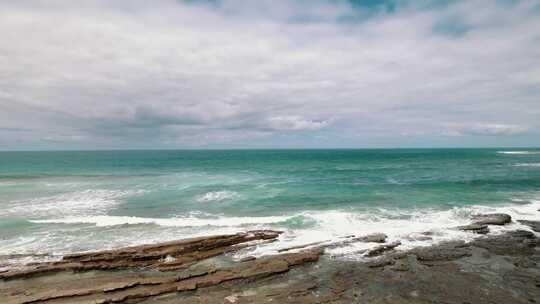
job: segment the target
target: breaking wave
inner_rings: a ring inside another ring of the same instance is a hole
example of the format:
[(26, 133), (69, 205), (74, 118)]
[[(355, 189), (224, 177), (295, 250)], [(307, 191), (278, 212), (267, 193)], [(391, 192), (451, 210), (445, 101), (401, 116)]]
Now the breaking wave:
[(134, 191), (128, 191), (95, 189), (93, 190), (84, 190), (46, 197), (15, 201), (10, 203), (0, 211), (0, 216), (11, 216), (35, 218), (54, 216), (65, 216), (86, 215), (105, 214), (105, 212), (119, 204), (120, 200), (128, 196), (139, 194), (144, 192), (140, 190)]
[(514, 166), (519, 167), (540, 167), (540, 163), (517, 163), (519, 164), (515, 164)]
[(97, 215), (99, 216), (79, 217), (73, 217), (57, 219), (39, 220), (34, 220), (31, 222), (44, 224), (48, 223), (61, 224), (92, 224), (99, 227), (123, 225), (151, 224), (168, 227), (202, 227), (206, 226), (211, 227), (240, 227), (250, 225), (261, 225), (278, 223), (286, 220), (290, 217), (284, 216), (252, 217), (227, 217), (205, 218), (190, 217), (180, 218), (147, 218), (127, 216), (117, 216)]
[(501, 154), (514, 155), (535, 155), (540, 154), (540, 151), (498, 151), (497, 153)]
[[(174, 239), (234, 232), (256, 229), (272, 229), (284, 231), (279, 242), (258, 246), (247, 254), (252, 255), (273, 254), (284, 248), (322, 242), (333, 242), (349, 235), (364, 235), (381, 232), (388, 235), (388, 241), (399, 241), (403, 244), (398, 249), (408, 249), (419, 246), (426, 246), (445, 241), (458, 239), (471, 240), (479, 235), (460, 231), (455, 227), (471, 223), (471, 215), (483, 213), (507, 213), (515, 219), (538, 220), (539, 215), (540, 201), (533, 201), (526, 204), (515, 204), (503, 206), (481, 206), (457, 207), (447, 210), (402, 210), (374, 209), (367, 212), (357, 212), (340, 210), (328, 211), (308, 211), (287, 215), (251, 217), (238, 217), (216, 216), (212, 218), (196, 216), (169, 218), (151, 218), (101, 215), (95, 216), (72, 217), (31, 221), (40, 224), (84, 224), (99, 227), (108, 227), (126, 225), (114, 229), (120, 235), (125, 227), (140, 225), (153, 225), (156, 230), (167, 229), (168, 236), (157, 233), (147, 241), (156, 242)], [(358, 251), (376, 245), (367, 243), (354, 243), (354, 244), (328, 250), (328, 254), (340, 256), (355, 256)], [(490, 226), (491, 233), (500, 233), (504, 231), (530, 228), (515, 222), (504, 226)], [(126, 239), (124, 236), (122, 245), (139, 244), (140, 241), (135, 233)]]
[(238, 197), (240, 195), (236, 192), (232, 191), (211, 191), (213, 192), (208, 192), (202, 196), (197, 199), (198, 202), (218, 202)]

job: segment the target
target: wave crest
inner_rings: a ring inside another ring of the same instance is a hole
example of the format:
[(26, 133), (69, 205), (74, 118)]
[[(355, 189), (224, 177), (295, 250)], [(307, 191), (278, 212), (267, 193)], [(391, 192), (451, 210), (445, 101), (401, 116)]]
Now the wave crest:
[(226, 200), (235, 198), (239, 196), (240, 195), (236, 192), (232, 191), (212, 191), (206, 193), (202, 196), (197, 199), (198, 202), (218, 202)]
[(535, 155), (540, 154), (540, 151), (499, 151), (496, 153), (500, 154), (515, 155)]
[(540, 163), (520, 163), (513, 165), (516, 167), (540, 167)]
[(121, 199), (125, 197), (142, 193), (142, 190), (134, 191), (107, 190), (101, 189), (88, 189), (90, 190), (76, 191), (47, 197), (43, 197), (26, 200), (22, 200), (9, 203), (6, 207), (0, 210), (0, 216), (11, 216), (37, 218), (49, 216), (65, 216), (88, 215), (103, 214), (111, 208), (119, 204)]

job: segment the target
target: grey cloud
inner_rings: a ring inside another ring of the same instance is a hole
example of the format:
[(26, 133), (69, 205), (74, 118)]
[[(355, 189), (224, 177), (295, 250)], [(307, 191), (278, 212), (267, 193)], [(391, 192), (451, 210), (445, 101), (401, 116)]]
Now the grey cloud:
[(137, 126), (146, 127), (156, 126), (175, 125), (198, 125), (205, 124), (205, 120), (196, 113), (191, 112), (187, 111), (175, 111), (171, 109), (155, 109), (148, 107), (141, 106), (135, 109), (135, 114), (133, 118), (133, 124)]
[(525, 126), (517, 125), (500, 124), (488, 123), (471, 123), (473, 124), (456, 125), (450, 126), (448, 129), (447, 134), (452, 136), (473, 135), (503, 136), (517, 135), (526, 133), (530, 129)]
[(319, 130), (327, 126), (329, 122), (326, 120), (318, 121), (306, 119), (300, 116), (277, 116), (268, 118), (267, 122), (269, 128), (276, 130), (287, 130), (304, 131), (308, 131)]
[(26, 128), (9, 128), (11, 127), (4, 128), (0, 127), (0, 133), (1, 131), (8, 132), (28, 132), (33, 130)]
[[(473, 136), (500, 136), (527, 135), (534, 140), (538, 126), (538, 91), (540, 84), (539, 50), (540, 18), (532, 8), (536, 1), (509, 3), (479, 1), (456, 1), (444, 6), (419, 6), (410, 1), (392, 12), (353, 7), (348, 1), (255, 1), (227, 0), (214, 3), (170, 1), (30, 1), (0, 2), (0, 127), (32, 130), (18, 136), (5, 131), (0, 133), (0, 142), (29, 146), (45, 138), (62, 139), (73, 134), (77, 141), (92, 147), (109, 147), (118, 143), (127, 146), (148, 142), (155, 146), (199, 146), (217, 143), (234, 146), (251, 140), (277, 143), (290, 133), (300, 146), (322, 136), (342, 141), (341, 145), (374, 137), (399, 144), (401, 139), (395, 135), (423, 137), (426, 142), (445, 132)], [(459, 145), (459, 136), (449, 136), (449, 144)], [(458, 30), (458, 35), (447, 34)]]

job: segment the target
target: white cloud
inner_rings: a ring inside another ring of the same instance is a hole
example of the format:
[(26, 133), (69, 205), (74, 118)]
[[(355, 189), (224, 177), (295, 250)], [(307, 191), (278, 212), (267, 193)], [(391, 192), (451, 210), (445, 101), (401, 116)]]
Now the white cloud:
[[(350, 143), (350, 133), (362, 139), (374, 136), (400, 141), (396, 134), (425, 137), (436, 136), (449, 124), (468, 127), (449, 129), (472, 136), (490, 134), (494, 136), (533, 133), (539, 126), (540, 67), (538, 63), (540, 21), (537, 1), (524, 1), (513, 4), (491, 1), (454, 1), (450, 5), (428, 8), (405, 4), (392, 13), (354, 8), (346, 1), (260, 1), (226, 0), (216, 4), (171, 1), (36, 1), (25, 0), (0, 2), (0, 144), (18, 146), (37, 144), (44, 138), (60, 138), (68, 134), (76, 134), (78, 141), (92, 147), (127, 146), (145, 143), (153, 147), (212, 144), (213, 140), (232, 145), (263, 137), (266, 142), (279, 141), (284, 133), (303, 130), (302, 135), (294, 139), (298, 145), (311, 136), (327, 131), (336, 142), (343, 134), (343, 143)], [(485, 121), (496, 122), (482, 126)]]
[(302, 130), (306, 131), (307, 130), (320, 130), (328, 125), (328, 121), (318, 121), (308, 120), (299, 116), (278, 116), (276, 117), (272, 117), (268, 119), (268, 125), (271, 129), (278, 130), (295, 130), (297, 131)]

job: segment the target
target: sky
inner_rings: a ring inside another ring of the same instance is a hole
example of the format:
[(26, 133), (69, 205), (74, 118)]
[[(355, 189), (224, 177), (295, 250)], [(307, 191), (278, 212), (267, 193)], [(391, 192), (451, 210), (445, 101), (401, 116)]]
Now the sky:
[(0, 150), (275, 148), (475, 147), (540, 146), (540, 1), (487, 0), (483, 1), (269, 0), (155, 0), (80, 0), (0, 1)]

